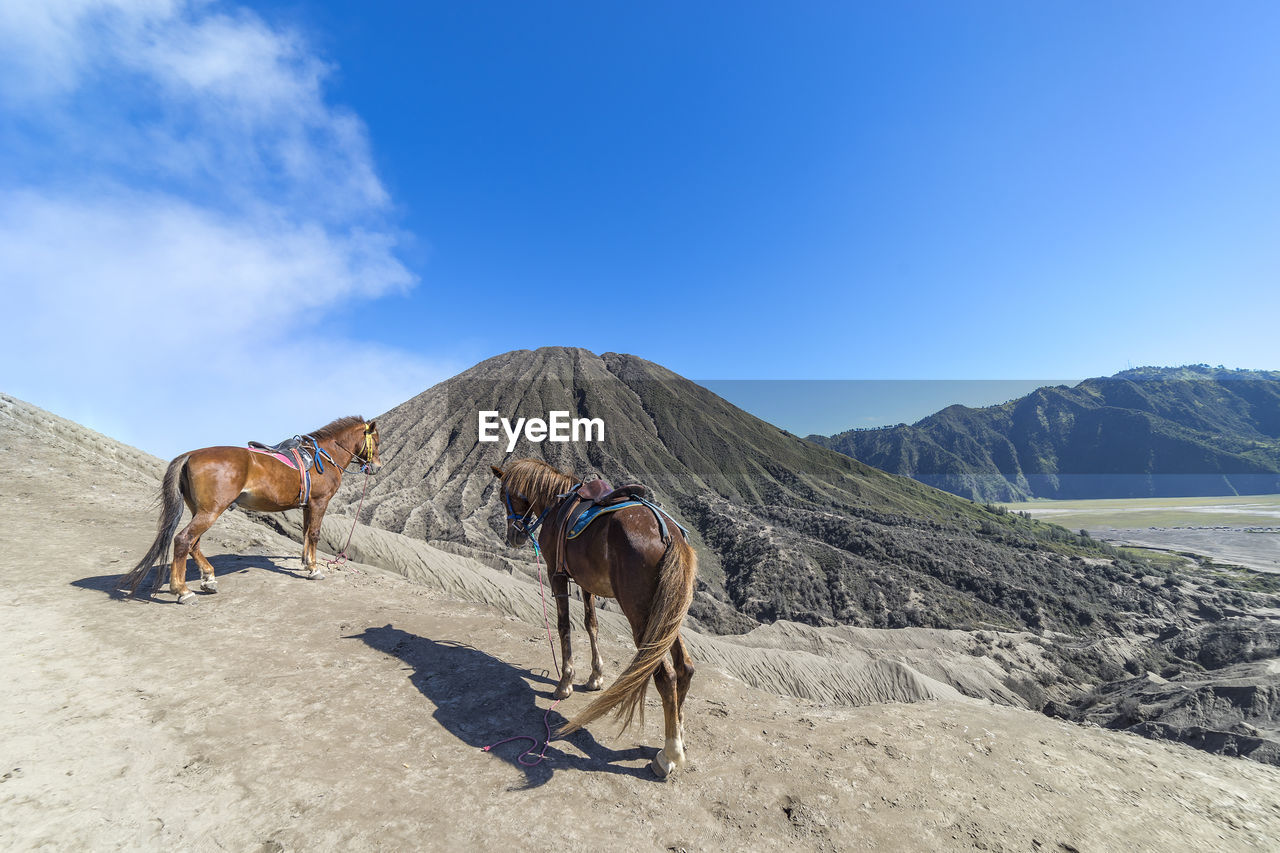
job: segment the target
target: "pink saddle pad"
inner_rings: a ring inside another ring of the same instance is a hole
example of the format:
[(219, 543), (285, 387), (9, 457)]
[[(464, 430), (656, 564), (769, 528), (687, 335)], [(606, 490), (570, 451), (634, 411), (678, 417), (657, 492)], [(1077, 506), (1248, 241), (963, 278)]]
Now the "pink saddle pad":
[(294, 458), (288, 455), (271, 451), (266, 449), (251, 447), (247, 447), (252, 452), (258, 453), (275, 458), (292, 468), (297, 469), (298, 465)]

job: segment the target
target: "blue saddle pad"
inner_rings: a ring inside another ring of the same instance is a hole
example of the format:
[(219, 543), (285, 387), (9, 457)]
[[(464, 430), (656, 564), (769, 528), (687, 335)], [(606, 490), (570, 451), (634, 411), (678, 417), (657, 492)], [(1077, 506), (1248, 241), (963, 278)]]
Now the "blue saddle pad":
[(579, 535), (599, 516), (624, 508), (642, 505), (641, 501), (626, 501), (605, 507), (597, 506), (592, 506), (588, 508), (580, 515), (567, 535), (566, 539), (573, 539)]

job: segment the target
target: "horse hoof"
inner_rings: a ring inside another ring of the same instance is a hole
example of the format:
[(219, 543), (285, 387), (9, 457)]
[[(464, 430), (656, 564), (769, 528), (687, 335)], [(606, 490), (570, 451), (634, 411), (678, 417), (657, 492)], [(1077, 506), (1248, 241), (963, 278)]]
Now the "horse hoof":
[(197, 595), (189, 590), (179, 596), (178, 601), (179, 604), (189, 604), (193, 605), (197, 603)]
[(663, 779), (667, 778), (671, 771), (676, 769), (676, 765), (667, 758), (664, 750), (659, 750), (651, 762), (651, 769), (658, 778)]
[(571, 685), (567, 686), (561, 686), (557, 688), (553, 694), (552, 698), (556, 700), (562, 700), (568, 697), (573, 693), (573, 689)]
[(322, 580), (327, 576), (323, 569), (313, 569), (306, 579), (315, 580)]
[(210, 593), (218, 593), (218, 584), (216, 580), (204, 580), (201, 584), (202, 591), (203, 590)]
[(589, 691), (596, 691), (601, 689), (604, 683), (604, 679), (602, 675), (592, 677), (582, 688)]

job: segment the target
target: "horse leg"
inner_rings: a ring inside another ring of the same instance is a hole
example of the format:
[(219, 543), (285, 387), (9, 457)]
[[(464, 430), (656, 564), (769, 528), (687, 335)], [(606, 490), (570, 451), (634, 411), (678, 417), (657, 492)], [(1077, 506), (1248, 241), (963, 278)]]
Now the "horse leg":
[(677, 714), (680, 736), (683, 740), (684, 730), (683, 706), (695, 669), (692, 660), (682, 636), (678, 636), (671, 650), (676, 679), (677, 707)]
[(584, 622), (590, 641), (592, 665), (591, 676), (583, 687), (588, 690), (599, 690), (603, 685), (603, 661), (598, 646), (598, 626), (593, 594), (583, 590)]
[(187, 587), (185, 580), (187, 558), (200, 538), (213, 524), (219, 513), (199, 512), (185, 528), (178, 533), (174, 540), (174, 552), (171, 567), (170, 592), (178, 596), (178, 602), (183, 604), (194, 603), (197, 596)]
[(665, 744), (663, 749), (659, 750), (651, 762), (651, 767), (656, 775), (664, 779), (671, 771), (682, 768), (686, 763), (678, 707), (676, 674), (670, 661), (664, 659), (654, 674), (654, 679), (662, 701), (665, 727)]
[(318, 580), (326, 578), (325, 572), (317, 567), (316, 563), (317, 545), (322, 521), (328, 500), (314, 500), (306, 505), (304, 511), (303, 564), (309, 572), (308, 579)]
[[(200, 548), (200, 539), (196, 538), (191, 544), (190, 554), (196, 560), (201, 572), (201, 589), (206, 592), (216, 593), (218, 589), (213, 566), (207, 559)], [(184, 494), (183, 498), (185, 504), (194, 517), (196, 513), (196, 505), (188, 495)]]
[(569, 609), (568, 574), (558, 573), (551, 576), (550, 583), (557, 607), (558, 625), (562, 648), (561, 679), (553, 695), (556, 700), (567, 698), (573, 691), (574, 666), (572, 661), (570, 613)]
[(210, 562), (205, 556), (200, 548), (200, 540), (196, 539), (191, 546), (191, 555), (196, 561), (201, 571), (201, 589), (206, 592), (217, 593), (218, 587), (214, 568)]

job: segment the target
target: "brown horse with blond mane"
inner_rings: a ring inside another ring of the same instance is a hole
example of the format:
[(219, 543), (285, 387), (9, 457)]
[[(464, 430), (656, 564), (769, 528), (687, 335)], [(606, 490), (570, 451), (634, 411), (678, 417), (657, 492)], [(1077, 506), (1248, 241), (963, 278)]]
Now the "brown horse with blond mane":
[[(155, 541), (137, 566), (121, 578), (116, 587), (133, 595), (154, 564), (160, 563), (154, 589), (161, 587), (164, 563), (170, 563), (169, 589), (181, 603), (194, 603), (197, 596), (185, 585), (187, 555), (191, 555), (200, 568), (202, 591), (217, 593), (215, 570), (200, 549), (200, 539), (226, 509), (234, 504), (253, 511), (276, 512), (304, 506), (303, 564), (312, 580), (325, 577), (316, 566), (316, 546), (324, 511), (339, 487), (345, 469), (355, 461), (367, 475), (376, 473), (381, 464), (378, 453), (379, 439), (376, 424), (359, 417), (343, 417), (303, 437), (329, 457), (326, 465), (323, 456), (310, 472), (310, 496), (301, 491), (302, 472), (271, 456), (241, 447), (219, 446), (199, 449), (177, 456), (167, 468), (161, 491), (162, 510)], [(178, 533), (184, 504), (194, 518)], [(174, 554), (169, 561), (170, 541)]]
[[(638, 652), (615, 682), (557, 733), (563, 737), (613, 710), (624, 732), (638, 713), (643, 723), (643, 701), (652, 676), (663, 704), (666, 742), (651, 762), (652, 769), (660, 778), (685, 764), (682, 706), (695, 668), (679, 630), (693, 598), (697, 560), (680, 527), (671, 520), (659, 521), (659, 508), (641, 503), (600, 515), (575, 538), (567, 539), (549, 523), (539, 535), (540, 548), (548, 554), (550, 581), (556, 598), (562, 650), (562, 677), (554, 695), (558, 700), (572, 694), (574, 670), (570, 640), (568, 585), (570, 578), (581, 587), (586, 625), (592, 648), (592, 672), (585, 688), (598, 689), (603, 682), (603, 663), (598, 648), (594, 595), (615, 598), (631, 626)], [(504, 469), (491, 466), (500, 483), (508, 512), (506, 544), (518, 546), (550, 511), (553, 516), (563, 497), (580, 481), (538, 459), (520, 459)], [(568, 571), (553, 571), (560, 565)]]

